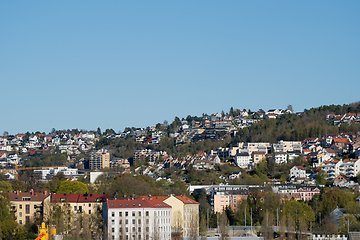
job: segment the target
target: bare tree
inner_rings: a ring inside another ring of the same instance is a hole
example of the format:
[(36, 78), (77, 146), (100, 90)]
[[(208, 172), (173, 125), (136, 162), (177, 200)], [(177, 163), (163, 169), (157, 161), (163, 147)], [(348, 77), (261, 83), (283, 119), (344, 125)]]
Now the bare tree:
[(229, 232), (229, 222), (226, 215), (225, 211), (224, 211), (220, 214), (219, 225), (219, 231), (221, 235), (221, 240), (228, 240)]
[(197, 233), (199, 232), (198, 225), (199, 221), (198, 214), (197, 214), (194, 212), (193, 211), (190, 217), (191, 217), (189, 224), (190, 223), (189, 240), (196, 240), (199, 234)]
[(82, 238), (85, 239), (91, 239), (91, 233), (90, 226), (91, 226), (88, 214), (83, 214), (82, 221)]
[(180, 212), (181, 211), (178, 211), (174, 213), (174, 218), (173, 216), (174, 222), (172, 232), (172, 238), (174, 239), (178, 239), (182, 238), (183, 234), (183, 223), (182, 216)]
[(74, 221), (73, 220), (71, 231), (72, 240), (80, 240), (80, 232), (81, 230), (80, 221), (78, 220)]
[(293, 218), (289, 215), (287, 218), (288, 225), (287, 226), (287, 239), (291, 240), (295, 239), (295, 222)]
[(207, 238), (207, 225), (206, 221), (204, 217), (202, 217), (200, 222), (201, 234), (201, 240), (206, 240)]

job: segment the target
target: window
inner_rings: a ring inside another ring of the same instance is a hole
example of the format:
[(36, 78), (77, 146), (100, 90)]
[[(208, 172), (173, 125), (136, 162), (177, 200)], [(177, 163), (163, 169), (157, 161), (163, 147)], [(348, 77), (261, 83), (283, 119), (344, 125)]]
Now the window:
[(112, 230), (113, 234), (115, 231), (115, 229), (113, 227)]
[(114, 225), (115, 224), (115, 220), (111, 220), (112, 224)]
[(19, 212), (19, 217), (22, 217), (22, 212)]
[(89, 203), (89, 207), (91, 207), (91, 203)]
[(122, 217), (122, 212), (119, 212), (119, 216)]
[(112, 217), (116, 216), (115, 215), (114, 211), (113, 213), (112, 211)]
[(132, 216), (135, 216), (135, 211), (132, 211)]
[(20, 204), (19, 207), (19, 209), (22, 209), (22, 204)]
[(140, 234), (141, 231), (141, 227), (138, 227), (138, 231)]
[(19, 224), (22, 225), (22, 220), (19, 220)]
[(125, 222), (125, 224), (128, 224), (128, 219), (126, 219)]
[(125, 214), (126, 218), (128, 216), (128, 212), (126, 210)]
[(91, 214), (91, 210), (89, 210), (89, 214)]
[(30, 214), (30, 205), (27, 205), (25, 206), (26, 208), (25, 212), (26, 210), (26, 214)]
[(149, 232), (149, 227), (146, 227), (146, 232)]
[(134, 228), (133, 226), (132, 231), (135, 232), (135, 227)]
[(30, 216), (26, 216), (25, 222), (26, 220), (25, 224), (26, 224), (30, 222)]
[(126, 232), (128, 232), (128, 227), (126, 227)]
[(146, 211), (146, 216), (149, 216), (149, 211)]
[(132, 224), (135, 224), (135, 219), (132, 219)]
[(122, 224), (122, 220), (120, 219), (119, 223)]
[(138, 219), (138, 224), (141, 224), (141, 219)]
[(74, 211), (77, 211), (77, 206), (74, 206)]
[(146, 219), (146, 224), (149, 224), (149, 219)]
[(79, 206), (79, 211), (82, 212), (82, 206)]

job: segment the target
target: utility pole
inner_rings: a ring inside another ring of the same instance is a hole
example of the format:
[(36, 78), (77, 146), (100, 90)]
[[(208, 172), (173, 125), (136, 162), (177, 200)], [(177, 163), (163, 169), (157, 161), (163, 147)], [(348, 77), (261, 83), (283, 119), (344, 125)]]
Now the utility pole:
[(209, 208), (207, 208), (207, 232), (209, 228)]
[(246, 227), (246, 206), (245, 208), (245, 229)]
[(251, 209), (251, 234), (252, 232), (252, 207)]

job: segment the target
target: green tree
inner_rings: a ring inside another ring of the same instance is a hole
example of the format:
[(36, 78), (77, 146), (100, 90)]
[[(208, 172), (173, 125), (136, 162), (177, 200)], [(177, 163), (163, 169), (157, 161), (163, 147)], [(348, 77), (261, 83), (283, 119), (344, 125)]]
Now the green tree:
[(62, 181), (58, 189), (58, 193), (76, 194), (83, 194), (88, 193), (88, 189), (86, 185), (84, 183), (77, 181)]
[(13, 190), (12, 186), (11, 185), (8, 181), (0, 181), (0, 191), (5, 192), (9, 192)]
[(320, 170), (317, 174), (315, 178), (316, 179), (316, 183), (319, 184), (324, 184), (326, 183), (327, 173), (322, 170)]

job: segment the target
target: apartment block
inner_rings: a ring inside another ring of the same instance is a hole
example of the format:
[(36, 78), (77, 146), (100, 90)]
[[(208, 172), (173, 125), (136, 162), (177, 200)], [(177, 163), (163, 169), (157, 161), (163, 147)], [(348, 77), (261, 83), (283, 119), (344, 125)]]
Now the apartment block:
[(151, 199), (143, 198), (141, 199), (109, 200), (103, 203), (103, 214), (104, 222), (108, 230), (108, 239), (117, 240), (133, 239), (136, 240), (147, 240), (152, 239), (167, 240), (171, 239), (171, 206), (158, 199)]
[(24, 225), (29, 222), (37, 220), (40, 221), (44, 221), (47, 219), (50, 201), (50, 194), (46, 190), (44, 193), (40, 192), (34, 192), (33, 190), (29, 192), (23, 192), (17, 191), (13, 192), (9, 192), (11, 206), (13, 213), (14, 211), (14, 216), (19, 225)]
[(105, 149), (100, 149), (102, 150), (92, 151), (90, 154), (90, 159), (89, 163), (90, 167), (91, 170), (104, 169), (102, 168), (110, 167), (110, 153)]

